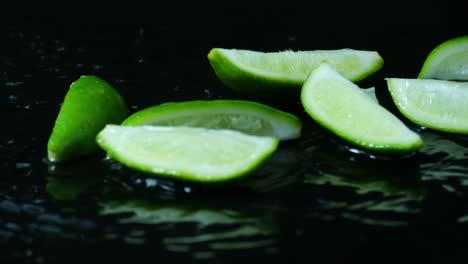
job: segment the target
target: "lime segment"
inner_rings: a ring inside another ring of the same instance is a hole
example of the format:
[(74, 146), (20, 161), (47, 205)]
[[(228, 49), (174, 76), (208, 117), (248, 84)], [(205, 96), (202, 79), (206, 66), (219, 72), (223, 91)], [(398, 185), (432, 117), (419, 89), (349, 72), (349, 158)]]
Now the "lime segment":
[(103, 129), (106, 124), (110, 123), (114, 123), (118, 124), (128, 116), (128, 111), (125, 102), (118, 92), (108, 83), (96, 76), (82, 76), (72, 84), (66, 94), (48, 141), (47, 147), (49, 160), (55, 162), (59, 162), (93, 154), (99, 151), (99, 146), (95, 143), (95, 138), (98, 132)]
[(134, 126), (143, 125), (170, 126), (181, 126), (200, 127), (218, 129), (231, 129), (254, 135), (276, 137), (282, 140), (291, 139), (299, 137), (301, 132), (301, 121), (294, 115), (257, 102), (241, 100), (194, 100), (196, 101), (174, 102), (166, 103), (143, 109), (129, 116), (122, 124)]
[(328, 64), (324, 63), (312, 72), (302, 89), (301, 96), (301, 100), (305, 110), (315, 121), (344, 140), (358, 147), (372, 151), (382, 153), (405, 153), (414, 151), (422, 146), (422, 141), (419, 135), (411, 130), (400, 120), (385, 108), (381, 106), (359, 87), (342, 76)]
[(265, 92), (284, 93), (298, 92), (312, 70), (316, 68), (319, 64), (325, 61), (335, 68), (335, 69), (348, 79), (354, 82), (359, 81), (379, 70), (383, 65), (383, 60), (379, 54), (375, 51), (371, 51), (350, 49), (328, 50), (294, 51), (264, 52), (248, 50), (232, 49), (212, 48), (208, 55), (209, 62), (218, 78), (227, 86), (240, 92), (249, 93)]
[(418, 78), (425, 79), (434, 79), (460, 81), (468, 81), (468, 36), (463, 36), (461, 37), (451, 38), (438, 45), (428, 55), (418, 76)]
[(143, 172), (167, 176), (177, 179), (200, 182), (218, 182), (231, 180), (245, 175), (255, 169), (275, 151), (278, 145), (278, 139), (271, 137), (264, 137), (254, 136), (231, 130), (219, 130), (189, 127), (147, 126), (126, 126), (108, 125), (97, 135), (97, 142), (107, 152), (108, 156), (129, 167)]
[(391, 96), (401, 113), (411, 121), (421, 126), (436, 130), (455, 133), (468, 134), (468, 83), (442, 80), (422, 79), (386, 78), (387, 83)]

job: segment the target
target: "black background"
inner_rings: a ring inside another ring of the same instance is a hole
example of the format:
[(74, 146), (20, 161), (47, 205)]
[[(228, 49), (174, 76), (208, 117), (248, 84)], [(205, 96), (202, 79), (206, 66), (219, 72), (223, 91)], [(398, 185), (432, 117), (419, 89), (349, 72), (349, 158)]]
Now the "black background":
[[(437, 2), (436, 4), (428, 3), (369, 2), (369, 3), (349, 1), (345, 3), (306, 1), (260, 2), (259, 1), (195, 1), (42, 2), (42, 1), (5, 3), (1, 10), (1, 59), (10, 63), (7, 78), (15, 80), (15, 73), (19, 76), (28, 71), (33, 76), (33, 81), (25, 81), (27, 87), (19, 92), (19, 103), (31, 104), (36, 114), (25, 114), (5, 104), (2, 111), (6, 114), (1, 134), (4, 139), (15, 137), (19, 142), (36, 137), (35, 146), (39, 153), (33, 155), (44, 156), (40, 149), (49, 134), (56, 116), (56, 108), (69, 84), (83, 74), (97, 74), (117, 86), (134, 110), (167, 101), (222, 97), (243, 98), (227, 89), (215, 77), (205, 56), (212, 47), (241, 48), (263, 51), (353, 48), (378, 51), (385, 60), (384, 67), (361, 85), (384, 88), (384, 77), (416, 77), (427, 55), (438, 44), (452, 37), (468, 34), (468, 25), (460, 6)], [(369, 226), (353, 231), (354, 226), (345, 224), (334, 227), (323, 223), (304, 223), (299, 216), (303, 207), (308, 207), (295, 199), (290, 204), (287, 197), (283, 199), (291, 206), (291, 212), (281, 217), (281, 225), (292, 225), (308, 230), (303, 235), (285, 233), (281, 236), (282, 261), (304, 263), (313, 262), (315, 256), (357, 260), (373, 258), (374, 252), (378, 255), (376, 261), (384, 259), (403, 260), (408, 253), (422, 260), (434, 258), (441, 260), (462, 254), (464, 229), (457, 230), (449, 226), (450, 222), (423, 222), (423, 224), (412, 229), (398, 229), (395, 233)], [(88, 261), (94, 254), (99, 260), (141, 261), (146, 256), (157, 258), (157, 254), (152, 254), (151, 244), (143, 248), (128, 248), (119, 244), (93, 248), (88, 246), (80, 249), (79, 245), (54, 245), (60, 250), (61, 246), (67, 249), (64, 252), (73, 252), (69, 247), (77, 246), (77, 254), (58, 254), (60, 261)], [(436, 199), (437, 209), (428, 212), (455, 214), (446, 203), (452, 199), (442, 196)], [(278, 107), (297, 110), (297, 101), (274, 102)], [(176, 256), (159, 255), (163, 259), (150, 259), (153, 262), (168, 262), (177, 260)], [(385, 102), (387, 93), (383, 88), (377, 91)], [(236, 260), (216, 259), (215, 263), (227, 263)], [(295, 197), (311, 198), (304, 192)], [(47, 101), (47, 106), (31, 102)], [(38, 251), (53, 252), (51, 249), (40, 248)], [(31, 42), (40, 48), (28, 48)], [(21, 152), (22, 144), (14, 151)], [(425, 233), (434, 226), (433, 233)], [(309, 247), (317, 249), (309, 254)], [(259, 258), (257, 254), (252, 254), (252, 258)], [(450, 236), (458, 233), (457, 239)], [(79, 47), (87, 51), (80, 53)], [(421, 217), (432, 217), (430, 213)], [(2, 96), (12, 92), (8, 90)]]

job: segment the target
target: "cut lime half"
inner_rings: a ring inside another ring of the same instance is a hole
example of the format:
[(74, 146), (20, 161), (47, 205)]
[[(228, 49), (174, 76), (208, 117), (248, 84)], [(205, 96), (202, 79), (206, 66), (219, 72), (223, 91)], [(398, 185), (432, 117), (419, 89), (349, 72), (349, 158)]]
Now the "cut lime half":
[(122, 124), (134, 126), (145, 125), (168, 126), (179, 126), (200, 127), (216, 129), (231, 129), (254, 135), (278, 137), (281, 140), (293, 139), (299, 137), (301, 133), (301, 121), (294, 115), (263, 104), (251, 101), (241, 100), (194, 100), (196, 101), (173, 102), (166, 103), (143, 109), (129, 116)]
[(362, 80), (380, 69), (383, 65), (383, 60), (377, 51), (372, 51), (349, 49), (327, 50), (294, 51), (264, 52), (248, 50), (213, 48), (208, 55), (209, 62), (218, 78), (227, 86), (234, 90), (244, 93), (261, 93), (264, 97), (270, 93), (290, 93), (299, 92), (303, 84), (312, 70), (316, 68), (321, 62), (327, 62), (346, 78), (354, 82)]
[(271, 137), (259, 137), (232, 130), (212, 129), (188, 127), (148, 126), (127, 126), (107, 125), (97, 136), (97, 143), (106, 151), (108, 156), (131, 168), (144, 172), (170, 177), (175, 179), (199, 182), (226, 182), (246, 175), (254, 170), (274, 152), (278, 145), (278, 139)]
[(424, 79), (386, 78), (388, 87), (393, 100), (400, 111), (403, 115), (416, 124), (432, 129), (446, 132), (468, 134), (468, 82), (459, 82), (442, 80)]
[(344, 140), (358, 147), (369, 150), (373, 152), (386, 153), (405, 153), (412, 152), (418, 149), (422, 146), (422, 141), (419, 135), (408, 128), (405, 124), (389, 111), (380, 105), (371, 97), (363, 91), (360, 87), (346, 79), (329, 65), (325, 63), (312, 72), (302, 89), (301, 96), (301, 100), (305, 110), (315, 121)]
[(418, 76), (418, 78), (425, 79), (434, 79), (460, 81), (468, 81), (468, 36), (462, 36), (447, 40), (435, 47), (428, 55)]
[(55, 162), (60, 162), (88, 155), (94, 154), (99, 150), (99, 146), (96, 144), (95, 139), (98, 132), (103, 129), (106, 124), (119, 124), (128, 116), (129, 112), (123, 99), (116, 89), (102, 79), (96, 76), (81, 76), (78, 80), (74, 81), (67, 92), (61, 106), (49, 139), (47, 147), (49, 160)]

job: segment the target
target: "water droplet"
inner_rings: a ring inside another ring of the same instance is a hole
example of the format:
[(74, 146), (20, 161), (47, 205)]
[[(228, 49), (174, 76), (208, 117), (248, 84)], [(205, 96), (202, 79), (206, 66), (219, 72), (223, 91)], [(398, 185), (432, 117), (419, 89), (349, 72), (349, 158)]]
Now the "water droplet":
[(8, 100), (12, 103), (17, 103), (15, 102), (19, 99), (18, 98), (17, 96), (12, 94), (13, 95), (9, 95), (8, 98)]
[(125, 237), (124, 240), (127, 244), (134, 245), (143, 245), (145, 241), (144, 242), (144, 238), (127, 237)]
[(34, 103), (36, 105), (43, 105), (48, 103), (48, 101), (44, 100), (35, 100)]
[(84, 66), (84, 64), (80, 63), (76, 64), (76, 67), (81, 68), (85, 67)]
[(55, 225), (46, 224), (48, 225), (42, 225), (39, 227), (40, 231), (42, 231), (51, 234), (57, 234), (57, 235), (62, 233), (63, 231), (64, 230), (60, 227)]
[(83, 220), (82, 222), (81, 220), (78, 226), (80, 230), (84, 231), (88, 231), (96, 229), (97, 227), (96, 223), (92, 221), (88, 220)]
[(110, 169), (113, 170), (121, 170), (123, 166), (121, 164), (117, 163), (113, 163), (110, 165)]
[(26, 110), (30, 110), (31, 109), (31, 105), (26, 105), (20, 106), (21, 105), (17, 106), (17, 108), (21, 108)]
[(193, 258), (198, 259), (207, 259), (214, 258), (215, 256), (214, 252), (202, 251), (198, 251), (200, 252), (193, 252), (192, 254)]
[(288, 39), (289, 42), (295, 42), (296, 41), (296, 37), (294, 36), (289, 36)]
[(186, 186), (185, 188), (184, 186), (184, 192), (189, 193), (193, 192), (192, 191), (191, 187)]
[(212, 98), (214, 96), (212, 92), (210, 90), (206, 89), (203, 90), (203, 91), (208, 98)]
[(162, 189), (166, 190), (167, 191), (173, 191), (176, 189), (173, 187), (165, 184), (161, 184), (163, 185), (160, 185)]
[(146, 187), (154, 187), (158, 185), (158, 183), (157, 179), (146, 179)]
[(1, 202), (0, 203), (0, 211), (10, 213), (18, 213), (20, 209), (19, 209), (17, 205), (11, 201), (5, 200)]
[(348, 150), (348, 151), (356, 154), (360, 154), (363, 152), (359, 150), (354, 148), (349, 147)]
[(135, 105), (131, 105), (130, 108), (133, 110), (137, 110), (139, 107)]
[(90, 66), (92, 67), (91, 68), (95, 70), (102, 70), (104, 67), (102, 65), (94, 64)]
[(22, 208), (22, 211), (28, 214), (33, 215), (39, 215), (43, 213), (44, 211), (45, 210), (41, 207), (29, 204), (23, 204), (21, 210)]
[(15, 87), (23, 84), (25, 82), (19, 81), (14, 82), (16, 81), (9, 81), (11, 82), (6, 82), (5, 85), (9, 87)]
[(15, 165), (17, 169), (19, 169), (30, 168), (31, 166), (31, 164), (30, 163), (22, 162), (17, 162), (19, 163), (15, 163), (17, 164)]

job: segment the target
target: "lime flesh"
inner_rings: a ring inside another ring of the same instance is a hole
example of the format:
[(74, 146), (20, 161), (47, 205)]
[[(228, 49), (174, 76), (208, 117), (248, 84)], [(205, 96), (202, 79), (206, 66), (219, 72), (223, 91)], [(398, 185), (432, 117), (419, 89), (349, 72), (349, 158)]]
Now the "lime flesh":
[(447, 40), (435, 47), (430, 53), (426, 59), (420, 72), (417, 78), (426, 79), (434, 79), (460, 81), (468, 81), (468, 36), (461, 36), (463, 37), (458, 37)]
[(358, 50), (352, 49), (296, 51), (264, 52), (248, 50), (232, 49), (212, 48), (208, 55), (209, 61), (216, 75), (226, 86), (243, 93), (261, 93), (266, 96), (269, 93), (291, 93), (298, 92), (312, 70), (316, 68), (319, 64), (325, 61), (335, 68), (335, 69), (348, 79), (354, 82), (362, 80), (380, 69), (383, 65), (383, 60), (379, 54), (375, 51)]
[(271, 137), (264, 137), (254, 136), (232, 130), (212, 129), (176, 126), (178, 127), (158, 126), (126, 126), (108, 125), (97, 135), (97, 142), (107, 153), (109, 157), (114, 159), (129, 167), (143, 172), (165, 176), (181, 180), (200, 182), (222, 182), (232, 180), (245, 175), (254, 170), (275, 151), (278, 145), (278, 139)]
[(386, 153), (405, 153), (412, 152), (418, 149), (422, 146), (422, 141), (419, 135), (408, 128), (405, 124), (389, 111), (380, 105), (371, 97), (363, 91), (360, 87), (346, 79), (329, 65), (325, 63), (312, 72), (302, 89), (301, 96), (301, 101), (306, 112), (318, 123), (342, 139), (356, 146), (373, 152)]
[(421, 126), (436, 130), (454, 133), (468, 134), (468, 82), (462, 82), (428, 79), (386, 78), (387, 83), (391, 96), (401, 113), (411, 121)]
[(143, 125), (170, 126), (181, 126), (200, 127), (218, 129), (231, 129), (254, 135), (276, 137), (282, 140), (293, 139), (299, 137), (301, 132), (301, 121), (294, 115), (257, 102), (241, 100), (194, 100), (196, 101), (174, 102), (166, 103), (143, 109), (129, 116), (122, 124), (134, 126)]
[(55, 162), (61, 162), (80, 157), (91, 155), (99, 151), (99, 146), (96, 144), (95, 139), (98, 132), (103, 129), (106, 124), (113, 123), (118, 124), (128, 116), (128, 111), (125, 102), (117, 91), (108, 83), (96, 76), (82, 76), (72, 84), (66, 94), (49, 138), (47, 147), (49, 160)]

